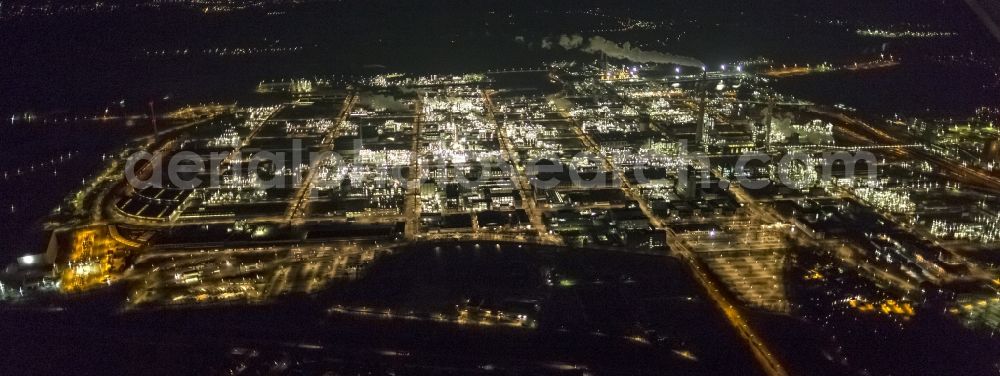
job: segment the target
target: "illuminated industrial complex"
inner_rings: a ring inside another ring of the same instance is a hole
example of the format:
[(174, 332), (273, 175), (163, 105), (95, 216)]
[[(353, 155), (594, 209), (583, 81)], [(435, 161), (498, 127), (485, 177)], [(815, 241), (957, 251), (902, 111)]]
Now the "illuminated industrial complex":
[[(780, 355), (745, 317), (748, 310), (773, 313), (812, 312), (823, 317), (858, 317), (902, 325), (925, 310), (943, 310), (969, 327), (1000, 328), (999, 274), (994, 257), (982, 251), (1000, 242), (1000, 208), (996, 114), (985, 109), (977, 118), (945, 124), (898, 120), (883, 123), (866, 121), (847, 109), (804, 102), (771, 89), (768, 78), (828, 70), (834, 67), (766, 68), (758, 74), (737, 64), (715, 68), (596, 64), (557, 63), (537, 70), (439, 76), (390, 74), (367, 77), (345, 86), (312, 80), (260, 84), (259, 93), (281, 93), (281, 99), (269, 105), (186, 108), (170, 115), (167, 129), (129, 144), (52, 214), (49, 252), (23, 259), (24, 265), (45, 265), (47, 272), (27, 274), (20, 285), (0, 285), (5, 301), (53, 293), (78, 294), (123, 284), (128, 289), (124, 310), (197, 305), (262, 304), (290, 295), (315, 294), (363, 277), (374, 261), (410, 246), (453, 247), (475, 251), (527, 246), (570, 252), (583, 248), (678, 259), (766, 375), (788, 375)], [(459, 325), (500, 325), (530, 331), (538, 327), (538, 309), (423, 303), (402, 307), (345, 301), (325, 308), (330, 315), (435, 321)], [(548, 273), (550, 289), (595, 283)], [(638, 330), (620, 334), (641, 344), (657, 340)], [(681, 358), (697, 359), (701, 352), (677, 345), (673, 350)], [(815, 297), (801, 299), (803, 286), (826, 286)], [(885, 68), (897, 63), (885, 57), (858, 69)]]

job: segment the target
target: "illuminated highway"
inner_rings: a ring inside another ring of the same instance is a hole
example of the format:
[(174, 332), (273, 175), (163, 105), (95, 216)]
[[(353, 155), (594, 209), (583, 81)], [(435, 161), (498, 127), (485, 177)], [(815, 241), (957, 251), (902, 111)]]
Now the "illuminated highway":
[[(784, 376), (788, 374), (769, 348), (748, 324), (739, 311), (725, 294), (724, 289), (717, 286), (709, 272), (704, 269), (698, 259), (676, 233), (667, 226), (651, 211), (646, 200), (637, 189), (633, 188), (624, 173), (619, 170), (605, 155), (603, 159), (605, 168), (617, 174), (623, 185), (622, 189), (633, 199), (637, 202), (657, 230), (664, 231), (670, 250), (686, 263), (697, 281), (708, 295), (716, 306), (721, 310), (731, 326), (736, 330), (748, 346), (766, 374), (773, 376)], [(564, 115), (574, 123), (574, 130), (584, 143), (597, 155), (601, 156), (600, 148), (579, 126), (575, 119), (564, 113)]]
[(518, 185), (519, 194), (521, 195), (523, 208), (528, 214), (530, 222), (537, 233), (540, 239), (544, 239), (546, 243), (560, 245), (564, 244), (563, 240), (557, 236), (550, 234), (545, 225), (542, 219), (542, 215), (537, 205), (537, 201), (533, 193), (534, 190), (525, 175), (525, 171), (512, 147), (511, 143), (504, 125), (498, 122), (495, 117), (495, 107), (491, 97), (492, 91), (483, 91), (484, 104), (486, 108), (486, 117), (489, 122), (497, 127), (497, 132), (504, 158), (512, 168), (512, 173)]
[(330, 158), (333, 151), (333, 143), (339, 135), (341, 126), (357, 102), (358, 98), (356, 94), (352, 92), (345, 97), (342, 109), (334, 124), (322, 140), (319, 151), (319, 157), (312, 161), (309, 167), (303, 174), (304, 175), (286, 214), (287, 219), (289, 222), (301, 220), (308, 210), (309, 201), (313, 192), (318, 166), (328, 158)]
[(420, 233), (420, 219), (421, 213), (420, 192), (420, 188), (422, 180), (420, 162), (422, 154), (422, 145), (421, 132), (424, 114), (423, 102), (419, 96), (414, 106), (416, 111), (412, 134), (411, 152), (408, 173), (407, 190), (404, 202), (405, 223), (404, 232), (404, 237), (409, 240), (415, 240)]

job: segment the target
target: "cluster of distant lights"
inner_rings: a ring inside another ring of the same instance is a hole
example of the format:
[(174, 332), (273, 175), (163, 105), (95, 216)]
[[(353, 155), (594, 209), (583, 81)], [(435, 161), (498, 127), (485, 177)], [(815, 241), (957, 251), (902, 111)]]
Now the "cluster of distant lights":
[(208, 196), (205, 201), (208, 205), (231, 204), (249, 202), (258, 202), (263, 199), (267, 199), (267, 192), (262, 189), (240, 189), (238, 190), (215, 190), (208, 194)]
[(358, 151), (357, 159), (360, 163), (387, 166), (398, 166), (407, 165), (410, 163), (412, 154), (409, 150), (390, 149), (376, 150), (372, 150), (367, 148), (363, 148)]
[(242, 146), (243, 141), (239, 133), (237, 128), (253, 129), (263, 125), (263, 121), (268, 118), (280, 107), (277, 106), (271, 106), (267, 107), (254, 107), (241, 110), (238, 112), (243, 113), (246, 119), (234, 125), (227, 127), (222, 133), (208, 141), (208, 145), (213, 147), (224, 146), (235, 148)]
[(300, 52), (305, 48), (301, 46), (293, 46), (291, 47), (262, 47), (240, 48), (221, 48), (194, 50), (188, 49), (145, 51), (144, 56), (155, 57), (178, 56), (200, 55), (217, 56), (246, 56), (287, 53)]
[(677, 152), (669, 153), (665, 153), (660, 150), (640, 148), (636, 153), (630, 148), (621, 148), (605, 147), (601, 146), (601, 153), (608, 156), (614, 165), (623, 166), (636, 166), (665, 168), (669, 170), (674, 170), (682, 168), (692, 162), (689, 158), (679, 156)]
[[(824, 123), (820, 120), (817, 119), (803, 124), (792, 124), (791, 128), (802, 137), (807, 138), (811, 136), (817, 136), (823, 139), (821, 143), (834, 144), (833, 127), (833, 123)], [(772, 138), (774, 137), (773, 133), (776, 131), (772, 126)], [(772, 142), (776, 141), (780, 142), (784, 140), (776, 140), (772, 139)]]
[(109, 2), (98, 1), (88, 3), (68, 4), (59, 4), (59, 2), (45, 2), (38, 4), (21, 4), (5, 5), (0, 1), (0, 19), (19, 17), (44, 16), (50, 16), (62, 14), (97, 12), (111, 12), (119, 9), (120, 5)]
[(625, 19), (618, 19), (618, 27), (610, 28), (600, 28), (591, 30), (592, 33), (601, 33), (624, 32), (636, 30), (645, 30), (649, 31), (659, 29), (659, 24), (648, 21)]
[(390, 73), (388, 74), (381, 74), (362, 81), (364, 83), (379, 87), (402, 86), (412, 86), (441, 85), (445, 84), (452, 85), (465, 85), (481, 83), (488, 81), (487, 75), (481, 74), (443, 75), (430, 75), (413, 77), (397, 73)]
[(296, 134), (307, 133), (322, 134), (326, 133), (329, 129), (335, 125), (334, 121), (330, 119), (310, 119), (304, 123), (286, 122), (285, 127), (285, 132), (288, 134)]
[[(342, 242), (337, 244), (338, 253), (331, 253), (331, 247), (291, 247), (288, 252), (278, 252), (282, 247), (205, 249), (192, 250), (190, 254), (217, 255), (200, 264), (200, 268), (192, 268), (185, 264), (172, 266), (166, 261), (152, 270), (144, 270), (145, 278), (156, 279), (158, 283), (142, 283), (129, 302), (132, 306), (146, 303), (179, 305), (212, 302), (243, 301), (256, 301), (296, 290), (308, 293), (324, 287), (329, 280), (340, 275), (353, 274), (364, 268), (375, 257), (374, 250), (368, 244), (359, 246)], [(290, 261), (303, 261), (303, 254), (311, 254), (312, 258), (303, 264), (312, 272), (296, 278), (285, 278), (282, 283), (266, 283), (276, 281), (282, 265)], [(254, 237), (266, 236), (270, 228), (266, 226), (249, 225), (239, 221), (226, 231), (247, 233)], [(258, 253), (257, 260), (234, 260), (231, 255), (245, 252)], [(228, 268), (244, 276), (234, 278), (220, 272)], [(264, 251), (270, 256), (265, 258), (260, 251)], [(254, 275), (245, 275), (251, 271)], [(161, 278), (168, 275), (173, 278)]]
[(319, 175), (324, 182), (338, 186), (346, 178), (350, 179), (351, 188), (359, 188), (364, 190), (364, 196), (372, 202), (380, 201), (394, 202), (395, 198), (405, 192), (404, 182), (393, 175), (393, 170), (380, 166), (376, 167), (372, 164), (349, 164), (345, 162), (340, 162), (329, 168), (320, 170)]
[(757, 58), (749, 59), (745, 59), (733, 62), (727, 65), (737, 66), (739, 70), (744, 66), (755, 66), (759, 65), (770, 64), (774, 62), (772, 60), (764, 57), (759, 57)]
[(887, 189), (883, 187), (872, 187), (866, 186), (853, 189), (853, 193), (861, 199), (870, 204), (878, 209), (894, 213), (913, 213), (916, 209), (916, 205), (911, 199), (908, 191), (901, 189)]
[(967, 240), (983, 244), (988, 244), (995, 243), (1000, 240), (1000, 218), (993, 216), (977, 216), (970, 222), (960, 222), (941, 219), (935, 219), (931, 221), (929, 230), (932, 235), (939, 238), (946, 239)]
[[(126, 6), (112, 2), (95, 0), (90, 2), (69, 2), (63, 5), (61, 1), (52, 1), (36, 2), (39, 4), (21, 4), (6, 5), (0, 2), (0, 6), (4, 6), (1, 18), (40, 16), (48, 16), (78, 13), (82, 14), (89, 13), (104, 13), (117, 11), (121, 9), (136, 8), (158, 9), (168, 6), (184, 7), (196, 9), (204, 13), (225, 13), (282, 4), (294, 4), (294, 1), (268, 0), (259, 1), (217, 0), (150, 0), (142, 1)], [(282, 12), (270, 12), (268, 14), (282, 14)]]
[[(741, 72), (744, 70), (743, 65), (735, 65), (735, 66), (728, 64), (721, 64), (719, 67), (719, 71), (722, 72), (730, 71)], [(678, 66), (674, 68), (675, 74), (679, 75), (684, 74), (686, 70)], [(708, 72), (709, 68), (706, 64), (700, 67), (700, 72)]]
[(608, 117), (609, 118), (586, 119), (581, 123), (581, 128), (584, 133), (605, 133), (622, 132), (626, 133), (637, 132), (639, 129), (639, 124), (633, 121), (625, 121)]
[[(495, 123), (488, 122), (484, 114), (484, 102), (477, 89), (455, 88), (436, 95), (425, 97), (423, 110), (425, 122), (438, 124), (439, 136), (437, 140), (429, 140), (423, 154), (424, 161), (447, 161), (453, 164), (455, 168), (420, 169), (421, 180), (434, 180), (440, 184), (453, 181), (456, 173), (466, 173), (470, 170), (468, 163), (475, 161), (496, 161), (502, 158), (502, 151), (495, 149), (486, 149), (481, 142), (496, 140), (498, 136)], [(441, 190), (437, 190), (432, 193), (421, 192), (420, 205), (424, 213), (441, 213), (443, 206), (443, 199)], [(480, 207), (466, 206), (467, 210), (486, 210), (486, 203), (482, 202)], [(536, 132), (535, 128), (510, 131), (526, 131), (525, 135)], [(450, 116), (446, 114), (458, 114), (458, 116)]]
[(250, 171), (245, 175), (222, 175), (222, 186), (229, 188), (248, 188), (259, 189), (262, 185), (256, 171)]
[[(546, 127), (537, 122), (523, 121), (505, 121), (502, 126), (506, 128), (508, 136), (512, 143), (522, 149), (528, 149), (529, 155), (544, 155), (556, 152), (562, 152), (563, 146), (550, 140), (558, 137), (559, 133), (550, 127)], [(534, 113), (525, 115), (532, 117)]]
[(860, 29), (855, 31), (858, 35), (865, 36), (887, 38), (928, 38), (951, 37), (959, 34), (955, 32), (922, 31), (912, 31), (908, 30), (900, 31), (895, 31), (875, 29)]
[(235, 147), (239, 146), (241, 142), (241, 138), (235, 127), (230, 126), (225, 129), (220, 135), (208, 141), (208, 147)]
[[(482, 101), (479, 97), (471, 98), (464, 98), (448, 97), (446, 98), (434, 96), (429, 96), (424, 101), (424, 110), (425, 114), (437, 111), (443, 111), (452, 113), (473, 114), (480, 114), (482, 111)], [(427, 116), (433, 116), (432, 113)]]

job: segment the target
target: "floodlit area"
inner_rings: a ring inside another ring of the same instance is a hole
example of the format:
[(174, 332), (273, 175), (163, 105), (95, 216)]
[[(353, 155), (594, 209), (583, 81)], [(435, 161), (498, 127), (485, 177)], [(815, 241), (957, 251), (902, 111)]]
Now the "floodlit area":
[[(791, 310), (784, 274), (797, 247), (808, 246), (849, 254), (852, 265), (872, 270), (880, 284), (889, 281), (911, 299), (917, 284), (993, 279), (992, 263), (981, 263), (977, 248), (996, 242), (995, 197), (965, 188), (992, 179), (986, 171), (955, 181), (968, 166), (935, 159), (915, 161), (905, 157), (917, 153), (936, 156), (971, 147), (951, 140), (931, 147), (880, 130), (845, 113), (780, 94), (769, 86), (766, 78), (734, 65), (717, 70), (604, 65), (599, 63), (577, 66), (558, 63), (536, 73), (437, 76), (381, 75), (358, 80), (357, 86), (342, 87), (329, 81), (297, 82), (274, 104), (247, 107), (214, 105), (181, 109), (171, 117), (197, 119), (188, 125), (152, 138), (131, 150), (146, 152), (144, 160), (110, 163), (99, 179), (78, 194), (74, 209), (79, 217), (131, 228), (116, 241), (86, 230), (75, 236), (69, 264), (62, 272), (62, 290), (77, 291), (123, 279), (145, 282), (134, 290), (133, 303), (192, 303), (239, 300), (258, 302), (292, 292), (314, 293), (355, 263), (342, 260), (375, 249), (349, 243), (392, 245), (445, 240), (519, 242), (681, 256), (711, 286), (722, 286), (728, 293), (718, 296), (718, 304), (738, 303), (782, 314)], [(969, 133), (968, 127), (934, 128), (917, 122), (891, 132)], [(828, 156), (872, 151), (872, 160), (826, 163)], [(134, 181), (114, 183), (115, 172), (133, 172)], [(508, 75), (530, 76), (534, 83), (507, 83)], [(864, 231), (850, 230), (850, 223), (878, 222)], [(835, 244), (830, 236), (844, 230), (853, 233)], [(743, 163), (748, 154), (761, 162)], [(912, 248), (930, 242), (935, 248)]]
[[(539, 309), (544, 296), (573, 295), (560, 303), (584, 314), (559, 318), (598, 337), (611, 330), (622, 339), (646, 346), (660, 340), (635, 328), (604, 327), (588, 315), (608, 315), (624, 306), (596, 307), (586, 299), (626, 299), (604, 290), (608, 276), (573, 277), (559, 274), (558, 265), (528, 273), (545, 273), (544, 283), (521, 294), (474, 299), (478, 293), (442, 294), (439, 285), (408, 293), (428, 295), (404, 304), (370, 297), (353, 290), (385, 275), (381, 265), (410, 247), (432, 246), (433, 259), (441, 263), (442, 245), (459, 244), (447, 252), (479, 254), (529, 246), (573, 252), (584, 249), (676, 260), (768, 374), (788, 374), (751, 322), (754, 314), (799, 315), (830, 320), (869, 320), (906, 328), (932, 292), (962, 284), (943, 310), (969, 327), (996, 327), (995, 301), (989, 295), (1000, 275), (995, 257), (985, 250), (1000, 240), (1000, 198), (986, 187), (998, 180), (988, 162), (972, 164), (948, 159), (973, 146), (953, 140), (931, 146), (902, 135), (918, 128), (879, 128), (840, 110), (795, 99), (775, 91), (764, 77), (733, 66), (715, 71), (688, 68), (665, 71), (655, 66), (613, 67), (599, 62), (582, 66), (554, 64), (542, 71), (452, 76), (379, 75), (344, 86), (318, 81), (312, 86), (295, 81), (286, 91), (269, 84), (266, 94), (283, 93), (272, 104), (182, 110), (176, 117), (194, 117), (193, 121), (135, 143), (107, 161), (102, 172), (74, 196), (64, 213), (72, 218), (63, 238), (53, 237), (53, 251), (65, 247), (58, 278), (42, 277), (38, 291), (85, 292), (120, 283), (128, 288), (127, 309), (243, 304), (263, 305), (296, 297), (337, 297), (323, 311), (332, 317), (532, 330), (552, 324)], [(684, 360), (696, 361), (700, 353), (675, 345)], [(618, 274), (613, 283), (633, 284), (631, 275)], [(950, 136), (968, 131), (949, 128), (936, 130)]]

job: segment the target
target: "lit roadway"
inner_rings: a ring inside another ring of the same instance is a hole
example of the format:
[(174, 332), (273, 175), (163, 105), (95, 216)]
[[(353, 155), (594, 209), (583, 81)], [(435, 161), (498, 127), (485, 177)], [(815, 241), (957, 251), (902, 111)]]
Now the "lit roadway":
[(405, 239), (410, 240), (415, 239), (419, 232), (421, 209), (420, 195), (421, 177), (421, 173), (419, 165), (422, 150), (421, 131), (424, 113), (423, 112), (423, 101), (419, 95), (415, 105), (416, 114), (412, 132), (411, 158), (408, 172), (409, 176), (407, 190), (404, 200), (405, 221), (404, 232)]
[(686, 262), (695, 278), (699, 282), (713, 302), (718, 306), (731, 325), (750, 348), (754, 356), (766, 374), (773, 376), (787, 376), (788, 374), (772, 352), (746, 321), (730, 299), (711, 277), (709, 271), (704, 268), (684, 242), (651, 211), (645, 199), (637, 189), (633, 187), (622, 171), (615, 166), (607, 157), (600, 153), (600, 149), (590, 136), (584, 133), (576, 120), (564, 112), (564, 116), (574, 124), (574, 129), (581, 140), (595, 154), (603, 157), (605, 166), (618, 175), (623, 185), (623, 191), (631, 198), (637, 202), (652, 224), (656, 229), (665, 231), (667, 243), (680, 259)]
[[(787, 375), (787, 373), (771, 352), (761, 340), (748, 325), (726, 296), (720, 293), (712, 278), (697, 260), (689, 248), (676, 238), (672, 230), (668, 230), (668, 242), (674, 251), (680, 253), (681, 257), (688, 260), (696, 276), (719, 306), (721, 307), (732, 324), (736, 326), (744, 340), (751, 344), (755, 356), (762, 365), (767, 373), (771, 375)], [(764, 209), (748, 195), (740, 185), (731, 185), (731, 191), (736, 199), (745, 207), (749, 209), (751, 215), (767, 224), (783, 223), (772, 213)]]
[(358, 100), (358, 96), (351, 91), (345, 98), (342, 110), (335, 122), (322, 141), (320, 147), (319, 156), (316, 160), (312, 161), (308, 169), (304, 174), (302, 183), (297, 191), (293, 200), (285, 216), (289, 222), (300, 221), (306, 213), (310, 194), (315, 182), (316, 171), (322, 162), (328, 159), (333, 150), (333, 143), (339, 135), (341, 127), (351, 110)]
[(709, 271), (704, 268), (691, 251), (677, 236), (671, 229), (667, 228), (667, 241), (673, 251), (690, 266), (696, 279), (702, 286), (716, 305), (721, 309), (731, 325), (736, 329), (740, 336), (750, 347), (754, 356), (767, 374), (773, 376), (784, 376), (788, 375), (784, 368), (745, 320), (742, 315), (712, 278)]
[(654, 214), (647, 202), (638, 189), (633, 186), (628, 178), (613, 162), (608, 155), (602, 152), (600, 146), (594, 141), (592, 137), (584, 132), (580, 124), (569, 114), (563, 111), (562, 116), (566, 118), (572, 125), (573, 130), (580, 140), (589, 150), (594, 155), (599, 156), (602, 160), (605, 169), (616, 174), (621, 183), (623, 192), (632, 200), (638, 203), (640, 209), (650, 221), (654, 228), (660, 229), (664, 229), (664, 224), (660, 218)]
[(283, 106), (279, 106), (271, 112), (254, 124), (253, 124), (251, 132), (242, 140), (238, 146), (234, 148), (232, 152), (227, 155), (220, 164), (220, 166), (228, 166), (234, 157), (241, 157), (241, 149), (250, 143), (250, 142), (270, 119), (283, 108)]
[(487, 90), (483, 92), (484, 105), (486, 108), (486, 116), (488, 120), (496, 126), (503, 156), (513, 168), (512, 172), (518, 185), (518, 189), (522, 199), (522, 205), (527, 213), (532, 226), (538, 233), (539, 238), (550, 244), (562, 245), (564, 242), (562, 238), (556, 235), (549, 233), (543, 221), (541, 212), (538, 207), (530, 184), (525, 175), (523, 166), (520, 163), (507, 134), (505, 127), (496, 120), (495, 115), (495, 108), (491, 98), (492, 91)]
[[(731, 325), (736, 329), (740, 336), (750, 347), (754, 356), (765, 372), (771, 376), (788, 375), (784, 368), (774, 356), (767, 346), (748, 324), (730, 299), (716, 283), (710, 273), (701, 263), (680, 237), (671, 229), (663, 225), (659, 218), (655, 221), (651, 221), (658, 229), (665, 230), (668, 244), (673, 252), (686, 262), (697, 280), (702, 286), (714, 303), (721, 309)], [(754, 216), (768, 223), (775, 223), (774, 217), (769, 215), (754, 205), (750, 205)], [(647, 212), (648, 205), (644, 205), (645, 200), (640, 194), (636, 197), (642, 209), (651, 219), (656, 218), (652, 211)], [(683, 101), (697, 111), (698, 105), (688, 101)], [(694, 79), (691, 81), (701, 81), (701, 79)], [(709, 75), (709, 79), (715, 78)], [(591, 139), (588, 135), (585, 139)], [(627, 179), (621, 179), (627, 183)], [(611, 164), (612, 168), (617, 167)]]

